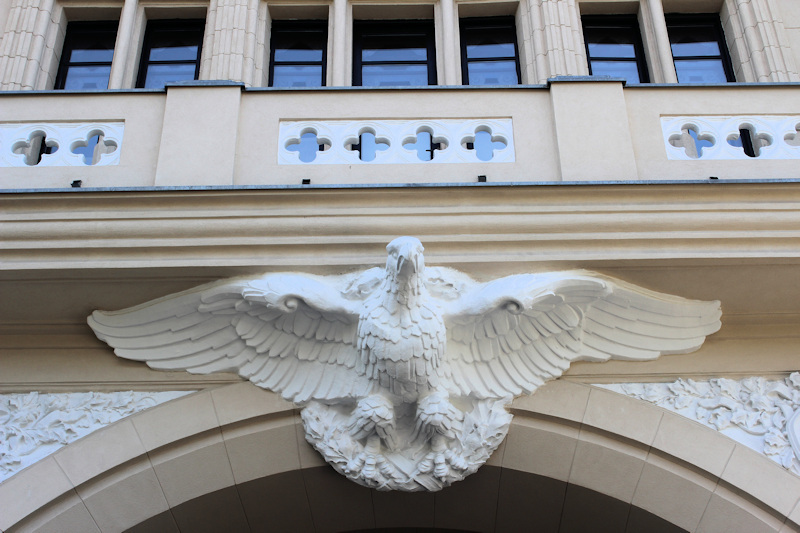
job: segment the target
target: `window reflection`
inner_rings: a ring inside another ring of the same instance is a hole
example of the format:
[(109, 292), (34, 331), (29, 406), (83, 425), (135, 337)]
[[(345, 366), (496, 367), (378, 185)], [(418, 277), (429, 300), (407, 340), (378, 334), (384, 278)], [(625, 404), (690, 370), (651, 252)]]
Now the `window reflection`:
[(327, 35), (327, 21), (314, 20), (308, 21), (273, 21), (271, 35), (271, 55), (269, 81), (269, 86), (276, 87), (319, 87), (325, 85), (326, 69)]
[(354, 48), (353, 85), (377, 87), (386, 86), (423, 86), (436, 84), (436, 75), (433, 22), (429, 21), (354, 21)]
[(638, 22), (635, 16), (617, 16), (595, 15), (582, 17), (585, 44), (590, 75), (602, 75), (623, 78), (630, 84), (650, 82), (647, 70)]
[(137, 87), (144, 88), (162, 88), (168, 83), (198, 79), (204, 26), (204, 20), (157, 20), (148, 22), (143, 45)]
[(675, 67), (679, 83), (723, 83), (735, 81), (718, 15), (673, 15), (666, 17), (668, 30)]
[(117, 21), (108, 22), (72, 22), (67, 25), (67, 32), (62, 51), (62, 58), (56, 78), (54, 89), (77, 90), (106, 90), (108, 86), (117, 28)]
[(464, 84), (473, 85), (515, 85), (519, 83), (520, 78), (515, 25), (513, 17), (494, 17), (490, 18), (466, 18), (460, 20), (462, 52), (462, 76)]

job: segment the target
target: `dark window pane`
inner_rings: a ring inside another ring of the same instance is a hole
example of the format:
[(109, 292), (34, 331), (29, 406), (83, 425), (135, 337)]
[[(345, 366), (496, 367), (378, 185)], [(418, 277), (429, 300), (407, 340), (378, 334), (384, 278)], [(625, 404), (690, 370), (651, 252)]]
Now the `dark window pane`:
[(427, 61), (427, 50), (424, 48), (387, 48), (383, 49), (362, 49), (362, 61), (367, 62), (401, 61), (405, 62), (410, 61)]
[(673, 43), (671, 46), (673, 55), (676, 57), (697, 56), (720, 56), (720, 51), (719, 44), (715, 41), (713, 42), (695, 42)]
[(469, 68), (469, 85), (518, 85), (517, 66), (514, 60), (508, 61), (498, 61), (476, 62), (470, 63)]
[(636, 58), (635, 46), (631, 43), (588, 43), (587, 45), (589, 53), (591, 57), (616, 58)]
[(198, 52), (198, 45), (186, 45), (184, 46), (176, 46), (168, 47), (152, 48), (150, 52), (150, 61), (193, 61), (197, 58)]
[(148, 22), (142, 52), (137, 87), (150, 88), (163, 88), (166, 83), (195, 80), (198, 74), (205, 21), (177, 19), (175, 20), (156, 20)]
[(702, 15), (667, 15), (666, 20), (675, 67), (679, 83), (723, 83), (734, 81), (734, 76), (718, 15), (714, 14)]
[(364, 65), (362, 71), (362, 86), (424, 86), (428, 85), (428, 68), (426, 64), (421, 65)]
[(488, 18), (469, 18), (460, 20), (460, 30), (462, 54), (462, 79), (464, 83), (471, 85), (514, 85), (520, 82), (518, 55), (516, 43), (516, 29), (513, 17), (492, 17)]
[(629, 83), (640, 83), (637, 63), (630, 61), (604, 61), (600, 60), (591, 62), (592, 75), (609, 76), (624, 78)]
[(383, 86), (422, 86), (434, 84), (436, 79), (435, 68), (434, 29), (431, 21), (354, 21), (353, 61), (353, 84), (358, 85), (378, 87)]
[(111, 67), (109, 66), (73, 66), (69, 68), (62, 88), (68, 90), (107, 90)]
[(495, 43), (491, 44), (467, 45), (467, 55), (468, 59), (501, 57), (504, 58), (514, 58), (516, 54), (515, 46), (514, 43)]
[(322, 69), (322, 65), (300, 66), (285, 66), (275, 65), (273, 75), (272, 87), (317, 87), (321, 85)]
[(323, 55), (323, 49), (275, 49), (274, 61), (279, 62), (318, 62), (322, 61)]
[(649, 80), (641, 38), (641, 34), (636, 16), (617, 15), (582, 16), (583, 30), (589, 69), (591, 75), (611, 76), (625, 79), (629, 83), (647, 83)]
[(74, 22), (68, 24), (65, 38), (62, 49), (62, 55), (54, 86), (55, 89), (83, 90), (107, 90), (111, 65), (114, 53), (117, 25), (116, 20), (108, 22)]
[(100, 49), (97, 48), (93, 49), (84, 48), (71, 50), (69, 57), (69, 61), (72, 63), (86, 63), (111, 62), (113, 58), (113, 42), (112, 44), (112, 48)]
[(721, 61), (717, 59), (701, 60), (681, 60), (675, 59), (675, 66), (679, 83), (726, 83), (728, 80)]
[(149, 66), (145, 84), (145, 88), (163, 88), (166, 83), (193, 80), (195, 79), (195, 63), (189, 64), (154, 64)]
[(269, 85), (275, 87), (319, 87), (325, 85), (325, 80), (327, 41), (327, 22), (317, 20), (311, 21), (304, 20), (300, 21), (273, 21), (270, 41), (271, 51), (269, 81)]

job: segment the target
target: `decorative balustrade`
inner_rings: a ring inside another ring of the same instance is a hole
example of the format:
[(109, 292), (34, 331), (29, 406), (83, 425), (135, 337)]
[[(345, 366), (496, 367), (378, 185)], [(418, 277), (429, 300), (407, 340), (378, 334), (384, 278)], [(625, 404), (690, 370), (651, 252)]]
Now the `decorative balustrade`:
[(707, 116), (703, 117), (662, 117), (662, 127), (667, 154), (670, 160), (698, 160), (747, 159), (751, 158), (781, 160), (790, 159), (800, 159), (800, 116)]
[(349, 121), (284, 121), (280, 122), (279, 147), (279, 164), (379, 164), (515, 162), (513, 135), (511, 119), (500, 119), (375, 120)]
[(120, 150), (122, 143), (124, 126), (124, 122), (102, 122), (82, 123), (60, 122), (43, 122), (39, 123), (0, 123), (0, 167), (17, 167), (34, 166), (45, 167), (60, 166), (115, 165), (119, 163)]

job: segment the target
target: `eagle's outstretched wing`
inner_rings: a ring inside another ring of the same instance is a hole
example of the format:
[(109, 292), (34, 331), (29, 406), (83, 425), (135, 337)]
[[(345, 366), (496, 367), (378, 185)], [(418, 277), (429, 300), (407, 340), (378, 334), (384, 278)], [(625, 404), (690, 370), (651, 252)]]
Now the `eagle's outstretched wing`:
[(686, 353), (698, 349), (706, 337), (720, 328), (720, 303), (690, 300), (646, 290), (589, 272), (567, 272), (510, 276), (468, 288), (457, 299), (443, 304), (448, 332), (447, 358), (442, 370), (451, 393), (474, 395), (481, 398), (511, 396), (532, 392), (543, 383), (564, 373), (573, 361), (650, 360), (663, 354)]
[(116, 312), (95, 311), (87, 321), (100, 339), (108, 343), (119, 357), (147, 362), (150, 367), (165, 370), (186, 370), (193, 373), (235, 372), (261, 387), (281, 393), (286, 399), (300, 403), (313, 399), (330, 400), (361, 397), (367, 394), (371, 386), (370, 381), (355, 369), (358, 360), (356, 334), (360, 302), (346, 299), (339, 290), (315, 277), (295, 274), (272, 274), (253, 280), (232, 281), (208, 285)]

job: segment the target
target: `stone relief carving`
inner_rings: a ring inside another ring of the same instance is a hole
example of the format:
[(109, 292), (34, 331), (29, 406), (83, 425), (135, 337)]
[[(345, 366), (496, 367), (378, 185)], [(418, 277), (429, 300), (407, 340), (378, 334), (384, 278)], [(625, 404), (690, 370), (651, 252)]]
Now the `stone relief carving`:
[(183, 391), (157, 392), (138, 392), (129, 391), (106, 393), (93, 392), (79, 393), (52, 393), (0, 394), (0, 481), (52, 453), (63, 446), (120, 419), (161, 403), (190, 393)]
[(455, 270), (425, 266), (422, 243), (414, 237), (401, 237), (388, 244), (386, 266), (341, 276), (317, 276), (292, 273), (268, 274), (257, 278), (225, 280), (116, 312), (95, 311), (88, 320), (98, 337), (112, 346), (118, 356), (147, 362), (152, 368), (167, 370), (184, 369), (194, 373), (233, 372), (302, 406), (307, 439), (337, 471), (360, 484), (384, 490), (438, 490), (477, 470), (505, 438), (512, 416), (504, 409), (514, 396), (532, 393), (546, 381), (559, 377), (573, 361), (646, 360), (665, 354), (695, 351), (720, 325), (720, 302), (698, 302), (649, 291), (593, 273), (581, 271), (515, 275), (480, 283)]
[(759, 377), (753, 377), (737, 380), (723, 378), (701, 381), (679, 379), (673, 383), (634, 383), (601, 385), (597, 386), (656, 404), (713, 428), (763, 454), (800, 476), (800, 373), (796, 372), (782, 380), (769, 380)]

